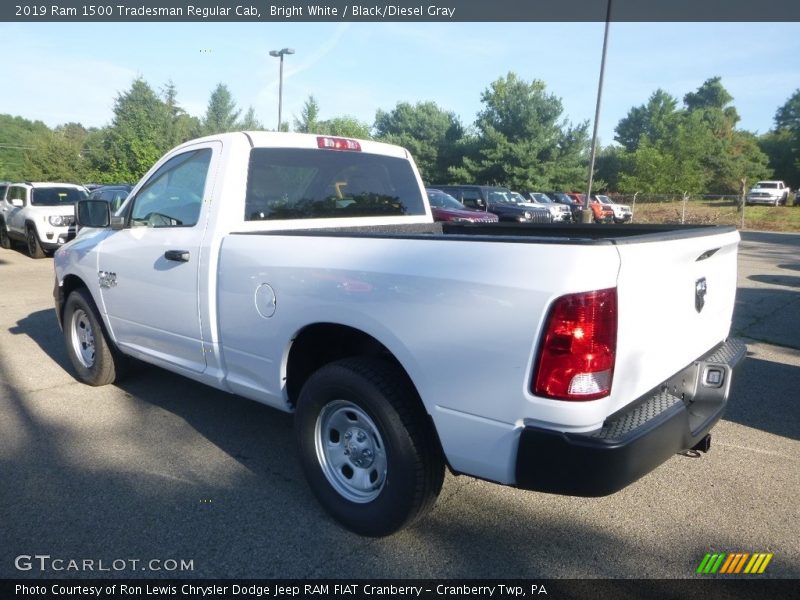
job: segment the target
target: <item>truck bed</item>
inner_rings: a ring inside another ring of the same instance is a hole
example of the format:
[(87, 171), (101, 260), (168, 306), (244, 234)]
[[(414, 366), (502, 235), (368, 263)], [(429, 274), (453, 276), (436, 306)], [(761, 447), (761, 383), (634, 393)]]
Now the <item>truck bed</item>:
[(364, 226), (262, 231), (258, 232), (233, 232), (232, 235), (297, 235), (315, 237), (351, 237), (372, 238), (381, 237), (399, 239), (429, 239), (433, 236), (440, 236), (446, 239), (492, 242), (545, 243), (550, 244), (613, 245), (686, 239), (705, 236), (716, 233), (727, 233), (735, 230), (733, 226), (661, 224), (625, 224), (619, 225), (573, 224), (559, 224), (536, 225), (501, 222), (495, 223), (462, 223), (437, 222), (431, 223), (400, 225)]

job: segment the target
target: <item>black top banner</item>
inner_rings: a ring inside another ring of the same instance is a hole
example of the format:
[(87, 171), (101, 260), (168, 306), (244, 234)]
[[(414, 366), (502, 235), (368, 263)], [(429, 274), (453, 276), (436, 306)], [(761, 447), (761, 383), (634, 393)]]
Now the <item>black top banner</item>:
[(191, 0), (105, 0), (96, 0), (51, 0), (44, 2), (18, 1), (0, 3), (0, 21), (19, 22), (261, 22), (508, 22), (582, 22), (605, 21), (610, 10), (610, 20), (620, 22), (775, 22), (800, 21), (800, 3), (796, 0), (631, 0), (358, 0), (252, 0), (248, 2)]

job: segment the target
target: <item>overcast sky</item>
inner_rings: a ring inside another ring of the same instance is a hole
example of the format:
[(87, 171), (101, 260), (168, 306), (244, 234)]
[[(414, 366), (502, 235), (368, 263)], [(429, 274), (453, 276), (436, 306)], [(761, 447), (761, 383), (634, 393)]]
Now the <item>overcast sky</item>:
[[(277, 126), (278, 62), (268, 51), (291, 46), (297, 53), (285, 58), (283, 120), (299, 116), (304, 100), (312, 93), (320, 104), (322, 119), (349, 114), (372, 125), (377, 109), (391, 110), (398, 102), (432, 101), (458, 115), (466, 126), (472, 124), (481, 107), (480, 96), (492, 81), (512, 71), (525, 80), (540, 79), (563, 101), (565, 118), (575, 123), (593, 119), (602, 45), (604, 23), (0, 23), (0, 36), (6, 47), (0, 60), (0, 112), (56, 125), (70, 121), (98, 127), (111, 122), (114, 99), (140, 75), (157, 91), (170, 79), (176, 84), (179, 103), (192, 115), (202, 116), (215, 84), (226, 83), (241, 108), (253, 107), (266, 128)], [(630, 108), (641, 104), (659, 87), (680, 99), (710, 77), (721, 76), (742, 119), (738, 127), (762, 134), (771, 128), (776, 109), (800, 86), (800, 23), (611, 23), (599, 138), (605, 145), (613, 140), (613, 129)]]

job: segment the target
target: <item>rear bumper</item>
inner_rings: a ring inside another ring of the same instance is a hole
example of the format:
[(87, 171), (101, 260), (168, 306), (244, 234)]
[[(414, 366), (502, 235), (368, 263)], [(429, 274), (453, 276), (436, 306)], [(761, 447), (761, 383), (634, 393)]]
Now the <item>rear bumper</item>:
[(578, 434), (555, 431), (527, 425), (521, 433), (516, 464), (516, 486), (524, 489), (578, 496), (602, 496), (616, 492), (654, 469), (676, 453), (694, 448), (724, 414), (734, 369), (746, 355), (746, 346), (740, 340), (730, 339), (695, 361), (662, 385), (608, 418), (599, 430)]

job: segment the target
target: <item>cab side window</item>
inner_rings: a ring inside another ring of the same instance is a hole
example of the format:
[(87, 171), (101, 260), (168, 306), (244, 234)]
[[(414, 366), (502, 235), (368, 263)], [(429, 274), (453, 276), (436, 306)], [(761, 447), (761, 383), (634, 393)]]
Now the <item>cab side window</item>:
[(130, 221), (132, 227), (146, 226), (151, 227), (190, 227), (195, 225), (199, 218), (207, 175), (212, 153), (210, 147), (181, 154), (170, 159), (158, 169), (142, 187), (134, 198)]
[(7, 193), (7, 200), (10, 204), (14, 200), (18, 200), (22, 202), (23, 206), (27, 204), (26, 193), (26, 188), (19, 186), (10, 186)]
[(483, 208), (483, 202), (479, 190), (464, 190), (462, 198), (462, 202), (466, 207), (474, 209)]

